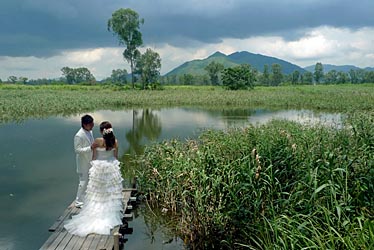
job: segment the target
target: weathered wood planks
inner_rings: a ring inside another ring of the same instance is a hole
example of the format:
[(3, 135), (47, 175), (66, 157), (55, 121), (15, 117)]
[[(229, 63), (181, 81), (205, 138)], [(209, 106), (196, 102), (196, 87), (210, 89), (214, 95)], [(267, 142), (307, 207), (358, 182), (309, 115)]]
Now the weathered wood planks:
[[(46, 241), (39, 250), (108, 250), (119, 249), (119, 237), (121, 236), (119, 233), (119, 226), (115, 227), (111, 232), (111, 235), (105, 235), (91, 234), (85, 237), (80, 237), (69, 233), (65, 230), (63, 226), (66, 220), (70, 218), (79, 212), (79, 209), (74, 206), (74, 202), (72, 202), (65, 210), (63, 213), (54, 223), (48, 230), (52, 233)], [(136, 191), (136, 189), (123, 189), (123, 197), (124, 211), (128, 210), (127, 205), (129, 203), (132, 192)]]

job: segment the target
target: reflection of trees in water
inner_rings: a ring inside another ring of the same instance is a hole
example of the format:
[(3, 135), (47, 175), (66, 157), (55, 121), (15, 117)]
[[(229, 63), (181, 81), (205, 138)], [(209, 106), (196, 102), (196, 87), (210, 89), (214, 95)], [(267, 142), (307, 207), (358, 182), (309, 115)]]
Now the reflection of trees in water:
[(249, 117), (255, 113), (255, 110), (249, 109), (224, 109), (220, 110), (207, 110), (207, 114), (208, 113), (216, 117), (218, 116), (221, 117), (222, 121), (225, 122), (228, 127), (235, 126), (239, 125), (238, 121), (242, 121), (246, 123), (248, 122)]
[(129, 143), (129, 147), (125, 151), (124, 155), (121, 157), (121, 161), (125, 163), (124, 171), (126, 176), (132, 176), (131, 172), (133, 164), (132, 165), (132, 160), (136, 155), (143, 154), (145, 145), (148, 141), (152, 141), (157, 139), (161, 134), (162, 129), (160, 117), (151, 109), (145, 109), (141, 110), (133, 110), (133, 125), (131, 130), (126, 133), (126, 139)]
[(133, 110), (133, 126), (131, 130), (126, 134), (126, 138), (129, 144), (129, 147), (126, 153), (129, 154), (142, 154), (144, 149), (144, 143), (146, 140), (151, 141), (156, 139), (160, 136), (161, 132), (161, 122), (159, 116), (149, 109), (144, 109), (140, 111), (138, 110)]

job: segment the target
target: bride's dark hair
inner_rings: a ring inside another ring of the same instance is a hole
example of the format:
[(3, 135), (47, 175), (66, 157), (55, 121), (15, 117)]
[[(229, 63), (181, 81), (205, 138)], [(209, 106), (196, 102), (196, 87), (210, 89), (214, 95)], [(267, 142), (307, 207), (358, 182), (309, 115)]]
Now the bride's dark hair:
[(104, 141), (105, 141), (106, 150), (110, 150), (114, 147), (116, 139), (115, 138), (112, 127), (111, 123), (110, 123), (107, 121), (103, 121), (100, 125), (100, 131), (102, 132)]

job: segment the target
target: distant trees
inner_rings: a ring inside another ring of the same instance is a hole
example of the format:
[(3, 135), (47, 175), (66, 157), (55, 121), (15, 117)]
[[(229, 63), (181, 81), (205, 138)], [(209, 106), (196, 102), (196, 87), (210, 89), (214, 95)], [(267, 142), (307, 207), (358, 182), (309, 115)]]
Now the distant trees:
[(179, 82), (184, 85), (193, 85), (194, 83), (194, 76), (192, 74), (186, 73), (188, 74), (184, 74), (179, 77)]
[(323, 67), (322, 63), (318, 62), (315, 66), (314, 77), (315, 82), (318, 84), (322, 81), (324, 74)]
[(302, 79), (302, 83), (307, 84), (313, 84), (313, 73), (309, 72), (305, 72), (303, 75)]
[(269, 67), (266, 63), (264, 66), (262, 77), (261, 80), (264, 85), (266, 86), (270, 85), (270, 78)]
[(280, 64), (272, 64), (271, 71), (272, 69), (271, 80), (271, 85), (274, 86), (279, 86), (283, 79), (282, 69)]
[(127, 82), (127, 77), (128, 73), (126, 69), (113, 69), (109, 80), (113, 83), (116, 84), (126, 84)]
[(140, 75), (141, 76), (141, 80), (143, 84), (143, 89), (144, 89), (152, 83), (156, 83), (157, 82), (160, 75), (161, 63), (161, 59), (158, 53), (149, 48), (148, 48), (144, 54), (140, 55), (140, 56), (136, 63), (136, 73)]
[(17, 81), (17, 77), (15, 76), (9, 76), (8, 78), (8, 82), (12, 83), (16, 83)]
[(107, 24), (108, 30), (112, 32), (117, 35), (120, 44), (127, 46), (123, 53), (124, 58), (130, 63), (131, 72), (132, 86), (134, 88), (135, 79), (134, 78), (134, 71), (136, 63), (136, 60), (140, 57), (140, 53), (138, 49), (143, 43), (142, 37), (142, 33), (140, 31), (140, 24), (144, 24), (144, 19), (140, 19), (138, 13), (133, 10), (128, 8), (126, 9), (121, 8), (113, 13)]
[(213, 61), (212, 61), (204, 68), (208, 73), (212, 85), (219, 85), (219, 73), (224, 69), (224, 65), (220, 63)]
[(252, 69), (250, 65), (246, 64), (242, 64), (242, 65), (224, 69), (222, 75), (222, 79), (223, 85), (227, 88), (231, 90), (248, 89), (252, 89), (256, 80), (256, 70)]
[(295, 85), (300, 83), (300, 76), (301, 76), (299, 71), (297, 70), (295, 70), (291, 75), (291, 84)]
[(67, 83), (71, 84), (82, 83), (84, 82), (89, 83), (93, 83), (97, 80), (95, 78), (87, 68), (83, 67), (75, 68), (63, 67), (61, 70), (63, 75), (66, 79)]

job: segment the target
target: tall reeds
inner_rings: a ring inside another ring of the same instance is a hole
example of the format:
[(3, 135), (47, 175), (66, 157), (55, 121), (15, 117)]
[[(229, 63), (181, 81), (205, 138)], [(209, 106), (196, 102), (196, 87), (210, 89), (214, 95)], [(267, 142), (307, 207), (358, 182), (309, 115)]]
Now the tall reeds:
[(184, 142), (172, 140), (150, 146), (139, 162), (139, 180), (142, 191), (146, 193), (151, 204), (157, 209), (163, 209), (173, 215), (178, 215), (177, 229), (182, 237), (193, 247), (200, 248), (247, 249), (368, 249), (374, 245), (374, 153), (373, 113), (348, 116), (346, 127), (340, 129), (318, 126), (310, 127), (287, 121), (273, 121), (265, 125), (225, 131), (206, 130), (199, 139)]

